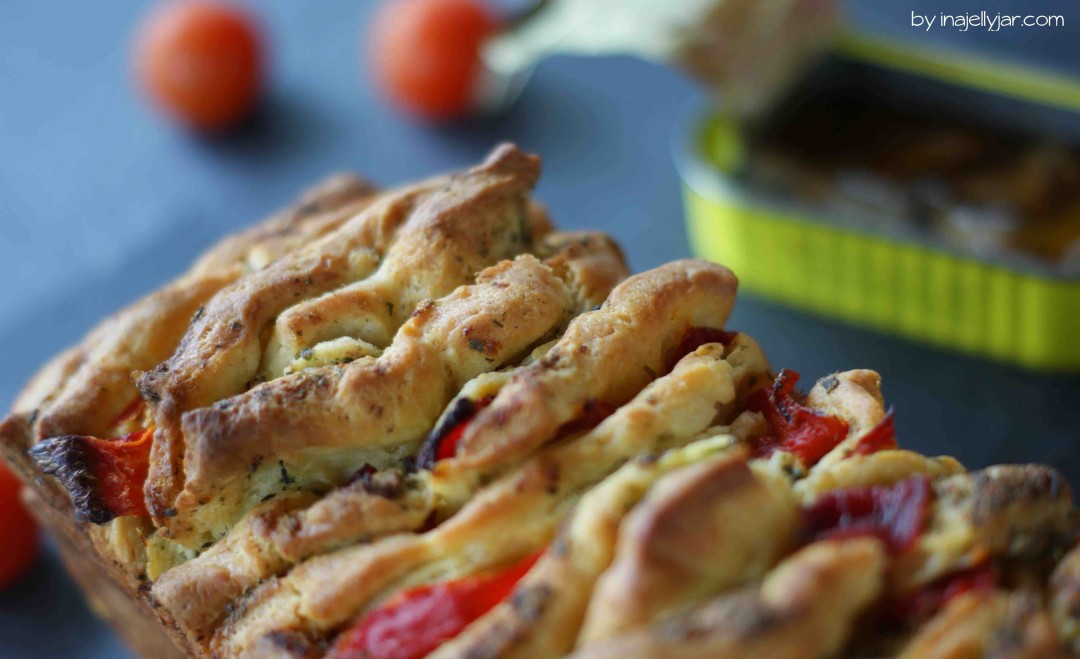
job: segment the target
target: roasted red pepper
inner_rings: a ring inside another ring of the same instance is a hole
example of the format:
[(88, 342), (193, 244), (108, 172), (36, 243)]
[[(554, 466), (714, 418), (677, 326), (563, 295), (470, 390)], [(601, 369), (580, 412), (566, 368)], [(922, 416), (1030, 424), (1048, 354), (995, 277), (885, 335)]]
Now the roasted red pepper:
[[(468, 426), (480, 411), (491, 404), (494, 397), (489, 395), (475, 401), (465, 398), (460, 399), (444, 421), (426, 439), (417, 457), (418, 466), (429, 469), (438, 461), (456, 457), (458, 445)], [(594, 428), (617, 409), (616, 406), (601, 400), (589, 399), (584, 405), (579, 416), (560, 427), (556, 434), (557, 438), (588, 431)]]
[(457, 450), (457, 446), (468, 425), (468, 421), (463, 421), (454, 428), (444, 439), (439, 445), (436, 459), (437, 461), (455, 457)]
[(692, 327), (687, 329), (674, 352), (668, 359), (665, 373), (670, 373), (679, 361), (703, 345), (711, 343), (719, 343), (727, 346), (737, 336), (738, 332), (706, 327)]
[(776, 451), (786, 451), (798, 456), (807, 467), (814, 465), (846, 437), (849, 429), (848, 424), (841, 418), (817, 412), (801, 404), (791, 396), (800, 375), (793, 371), (784, 368), (778, 375), (772, 386), (755, 391), (747, 398), (747, 410), (761, 413), (765, 418), (768, 428), (767, 436), (758, 439), (754, 447), (754, 457), (766, 457)]
[(890, 601), (886, 604), (884, 613), (887, 619), (894, 623), (905, 624), (924, 621), (941, 611), (951, 600), (965, 593), (989, 591), (995, 587), (997, 580), (996, 575), (990, 566), (984, 563), (975, 567), (945, 575), (910, 594)]
[(885, 417), (860, 439), (854, 450), (855, 455), (869, 455), (880, 451), (897, 449), (898, 445), (895, 434), (895, 428), (893, 411), (889, 410)]
[(154, 429), (150, 428), (115, 439), (100, 439), (88, 436), (70, 435), (44, 440), (30, 449), (29, 453), (45, 473), (55, 475), (70, 493), (78, 519), (100, 524), (121, 516), (148, 516), (143, 490), (148, 473), (150, 451)]
[(113, 426), (118, 428), (128, 421), (132, 421), (143, 415), (146, 410), (146, 402), (141, 398), (137, 398), (123, 409), (113, 422)]
[(589, 431), (593, 429), (618, 409), (616, 405), (595, 399), (588, 399), (585, 404), (580, 414), (574, 419), (562, 425), (556, 434), (556, 438), (560, 438)]
[(455, 637), (469, 625), (509, 597), (516, 585), (542, 555), (538, 553), (508, 567), (442, 583), (416, 587), (398, 594), (381, 607), (367, 614), (340, 636), (328, 655), (327, 659), (418, 659), (427, 655), (446, 641)]
[(892, 553), (899, 554), (911, 548), (925, 528), (932, 496), (932, 488), (929, 478), (919, 476), (887, 486), (857, 487), (827, 492), (811, 505), (803, 509), (803, 517), (808, 541), (829, 538), (871, 535), (880, 538)]
[(494, 400), (494, 395), (489, 394), (475, 401), (466, 397), (460, 398), (441, 423), (433, 429), (424, 442), (417, 457), (417, 463), (421, 468), (430, 469), (437, 461), (454, 457), (459, 443), (468, 425), (477, 414)]

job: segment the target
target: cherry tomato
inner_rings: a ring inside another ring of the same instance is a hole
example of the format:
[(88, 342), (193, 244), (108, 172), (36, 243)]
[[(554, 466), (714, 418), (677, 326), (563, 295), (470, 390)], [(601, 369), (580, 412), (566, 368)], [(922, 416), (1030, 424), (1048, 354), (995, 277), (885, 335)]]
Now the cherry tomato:
[(35, 522), (21, 501), (19, 494), (21, 487), (20, 482), (0, 461), (0, 528), (3, 534), (3, 540), (0, 544), (0, 588), (4, 587), (19, 577), (30, 567), (37, 555), (39, 539)]
[(260, 38), (252, 19), (242, 11), (225, 3), (208, 0), (170, 0), (154, 9), (140, 26), (134, 50), (134, 66), (139, 83), (152, 100), (172, 115), (196, 130), (208, 132), (218, 131), (244, 118), (254, 106), (260, 92), (262, 71)]
[(497, 21), (479, 0), (388, 0), (377, 14), (371, 26), (370, 57), (374, 75), (384, 94), (408, 111), (431, 120), (446, 120), (462, 116), (468, 112), (477, 80), (481, 72), (480, 45), (498, 28)]

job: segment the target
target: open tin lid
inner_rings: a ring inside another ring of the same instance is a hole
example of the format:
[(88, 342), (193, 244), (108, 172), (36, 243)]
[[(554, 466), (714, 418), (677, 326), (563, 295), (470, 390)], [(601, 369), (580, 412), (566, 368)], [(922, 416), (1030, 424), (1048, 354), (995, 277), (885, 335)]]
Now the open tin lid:
[(729, 112), (722, 102), (718, 104), (703, 144), (707, 158), (719, 169), (730, 172), (740, 163), (745, 152), (743, 141), (744, 128), (752, 131), (798, 99), (827, 89), (845, 85), (867, 89), (900, 105), (913, 106), (924, 112), (941, 112), (1010, 132), (1022, 131), (1035, 136), (1050, 137), (1071, 143), (1080, 143), (1080, 78), (1040, 67), (972, 54), (961, 50), (863, 32), (850, 31), (839, 34), (828, 52), (823, 56), (767, 108), (750, 117)]
[[(839, 61), (874, 67), (886, 86), (901, 83), (910, 89), (909, 97), (931, 98), (943, 109), (949, 109), (961, 114), (976, 112), (981, 116), (999, 120), (1010, 127), (1024, 126), (1041, 134), (1053, 134), (1070, 141), (1080, 140), (1080, 79), (1042, 67), (972, 54), (961, 50), (888, 37), (866, 32), (848, 32), (837, 38), (831, 65)], [(948, 94), (934, 94), (947, 90)]]
[[(794, 85), (767, 112), (748, 119), (716, 106), (701, 119), (701, 108), (696, 109), (691, 133), (679, 138), (677, 161), (684, 177), (702, 189), (724, 188), (724, 194), (751, 195), (761, 204), (796, 208), (804, 215), (907, 242), (915, 242), (1040, 276), (1076, 281), (1080, 202), (1061, 191), (1073, 189), (1080, 161), (1080, 80), (1051, 71), (865, 33), (848, 33), (839, 38), (833, 51)], [(953, 196), (949, 177), (937, 181), (931, 153), (925, 171), (909, 164), (906, 175), (892, 181), (875, 163), (890, 151), (921, 155), (923, 150), (948, 152), (950, 138), (958, 137), (980, 144), (975, 169), (961, 176), (960, 187), (973, 187), (964, 177), (982, 176), (978, 184), (990, 194), (979, 201)], [(1036, 203), (1013, 205), (1015, 184), (1041, 179), (1043, 189)], [(1024, 168), (1023, 177), (987, 175), (997, 165), (1007, 170)], [(791, 144), (794, 134), (796, 166), (776, 158)], [(878, 123), (873, 119), (895, 111), (908, 122)], [(839, 182), (845, 194), (828, 196), (820, 192)], [(934, 130), (920, 136), (919, 120)], [(848, 154), (830, 163), (832, 151)]]
[(886, 36), (871, 32), (850, 31), (843, 34), (836, 41), (836, 52), (846, 58), (874, 64), (881, 67), (909, 73), (962, 87), (970, 88), (1068, 110), (1080, 111), (1080, 78), (1055, 71), (1047, 67), (1015, 62), (1009, 59), (973, 54), (961, 49)]

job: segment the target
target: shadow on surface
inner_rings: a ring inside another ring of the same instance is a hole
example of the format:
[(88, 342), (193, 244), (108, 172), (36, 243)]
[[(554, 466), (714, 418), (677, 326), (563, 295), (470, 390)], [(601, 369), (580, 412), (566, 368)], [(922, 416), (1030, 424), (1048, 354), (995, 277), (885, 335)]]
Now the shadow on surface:
[[(13, 657), (55, 656), (59, 657), (92, 656), (122, 659), (132, 656), (110, 630), (94, 617), (77, 588), (67, 575), (57, 555), (49, 548), (29, 573), (7, 588), (0, 591), (0, 627), (4, 630), (0, 642), (0, 656)], [(48, 634), (42, 634), (42, 623), (46, 620), (51, 621)]]
[(89, 331), (108, 315), (153, 291), (170, 279), (184, 271), (199, 252), (212, 242), (221, 229), (194, 217), (191, 222), (178, 222), (167, 227), (148, 244), (133, 250), (123, 264), (107, 271), (72, 279), (78, 284), (64, 290), (63, 294), (50, 298), (39, 306), (26, 309), (19, 315), (11, 314), (9, 322), (0, 326), (0, 346), (32, 346), (33, 350), (17, 349), (5, 351), (6, 370), (0, 384), (0, 404), (6, 414), (17, 391), (39, 367), (61, 350), (80, 341)]

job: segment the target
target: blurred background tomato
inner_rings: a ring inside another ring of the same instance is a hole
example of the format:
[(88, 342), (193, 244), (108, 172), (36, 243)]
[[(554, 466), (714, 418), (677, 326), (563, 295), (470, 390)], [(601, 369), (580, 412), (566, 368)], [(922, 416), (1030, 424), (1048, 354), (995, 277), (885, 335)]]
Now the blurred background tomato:
[(36, 559), (39, 542), (37, 526), (20, 497), (21, 484), (14, 474), (0, 463), (0, 531), (0, 589), (7, 587), (24, 575)]
[(249, 12), (230, 4), (205, 0), (163, 3), (150, 12), (138, 29), (133, 50), (133, 65), (140, 84), (148, 95), (166, 111), (182, 122), (197, 130), (210, 132), (224, 129), (244, 119), (253, 109), (262, 85), (264, 48), (254, 19)]

